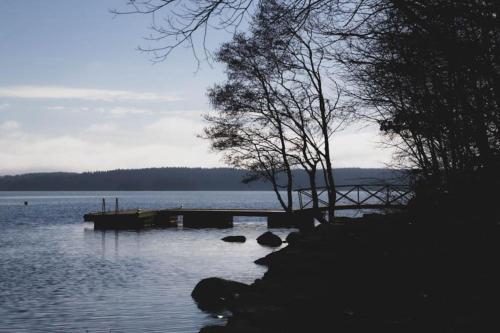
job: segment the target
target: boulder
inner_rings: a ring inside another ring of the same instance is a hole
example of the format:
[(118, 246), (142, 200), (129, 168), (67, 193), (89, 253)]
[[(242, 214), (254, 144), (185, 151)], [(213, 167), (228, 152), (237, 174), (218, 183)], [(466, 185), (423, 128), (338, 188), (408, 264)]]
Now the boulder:
[(231, 242), (244, 243), (246, 241), (246, 237), (244, 236), (239, 235), (237, 236), (227, 236), (221, 239), (226, 242)]
[(217, 333), (228, 332), (228, 329), (224, 326), (213, 325), (209, 325), (202, 328), (199, 332), (200, 333)]
[(242, 291), (246, 290), (249, 286), (246, 284), (215, 277), (212, 277), (201, 280), (195, 287), (191, 294), (192, 298), (196, 301), (199, 308), (204, 311), (215, 312), (227, 309), (236, 301)]
[(286, 241), (289, 245), (295, 243), (300, 239), (301, 235), (299, 232), (294, 231), (294, 232), (289, 233), (287, 237), (286, 236)]
[(280, 246), (282, 243), (282, 241), (280, 237), (268, 231), (263, 234), (257, 238), (257, 242), (260, 244), (265, 246), (276, 247)]

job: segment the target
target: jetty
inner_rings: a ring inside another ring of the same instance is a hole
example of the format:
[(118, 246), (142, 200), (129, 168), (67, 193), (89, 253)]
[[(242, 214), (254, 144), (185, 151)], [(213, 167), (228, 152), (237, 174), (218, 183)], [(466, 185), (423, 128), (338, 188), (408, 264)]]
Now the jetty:
[[(101, 212), (88, 213), (84, 215), (84, 222), (94, 222), (94, 229), (138, 229), (148, 227), (176, 227), (181, 220), (184, 228), (232, 228), (234, 217), (266, 217), (268, 228), (291, 227), (308, 227), (314, 225), (314, 214), (328, 211), (328, 203), (324, 200), (325, 188), (318, 188), (318, 194), (320, 207), (316, 208), (311, 207), (313, 196), (310, 189), (297, 189), (300, 207), (290, 212), (278, 209), (238, 209), (170, 208), (154, 210), (143, 210), (139, 209), (119, 210), (117, 198), (114, 211), (106, 211), (106, 206), (104, 198)], [(402, 185), (347, 185), (337, 187), (336, 210), (385, 209), (404, 209), (412, 194), (408, 188)]]
[(153, 226), (156, 227), (176, 227), (181, 219), (184, 228), (228, 228), (233, 226), (233, 217), (266, 217), (269, 228), (290, 226), (292, 222), (296, 221), (301, 214), (295, 213), (288, 213), (282, 210), (265, 209), (261, 210), (255, 209), (199, 209), (177, 208), (169, 208), (171, 209), (151, 210), (128, 210), (118, 211), (89, 213), (84, 215), (84, 220), (88, 222), (94, 222), (94, 229), (121, 229), (140, 228)]

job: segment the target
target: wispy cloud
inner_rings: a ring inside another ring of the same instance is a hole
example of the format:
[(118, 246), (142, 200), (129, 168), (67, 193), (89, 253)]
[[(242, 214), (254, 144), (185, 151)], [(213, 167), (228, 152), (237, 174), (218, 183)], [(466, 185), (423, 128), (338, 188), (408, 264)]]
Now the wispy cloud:
[(57, 106), (47, 106), (46, 108), (47, 110), (56, 111), (64, 110), (66, 108), (63, 106), (59, 106), (55, 105)]
[(136, 108), (128, 107), (114, 107), (109, 110), (109, 112), (113, 115), (118, 116), (129, 115), (148, 114), (152, 114), (153, 112), (152, 110)]
[(116, 129), (116, 125), (111, 123), (99, 123), (97, 124), (93, 124), (89, 126), (86, 130), (87, 132), (92, 133), (108, 133), (113, 131)]
[(2, 123), (0, 123), (0, 129), (4, 131), (11, 131), (16, 130), (20, 128), (20, 123), (16, 122), (18, 121), (9, 120)]
[(142, 101), (159, 101), (168, 102), (182, 100), (179, 97), (147, 92), (138, 92), (119, 90), (91, 89), (81, 88), (75, 88), (56, 86), (8, 86), (6, 87), (0, 87), (0, 97), (13, 98), (36, 99), (75, 99), (101, 101), (123, 101), (127, 100)]
[(0, 162), (0, 174), (14, 174), (26, 172), (53, 171), (78, 171), (169, 166), (221, 166), (218, 155), (209, 153), (208, 142), (197, 138), (194, 132), (190, 134), (187, 129), (195, 129), (200, 126), (198, 122), (185, 119), (176, 126), (177, 122), (171, 123), (166, 118), (146, 124), (136, 126), (133, 133), (127, 130), (127, 125), (111, 122), (94, 123), (82, 129), (64, 133), (45, 133), (23, 130), (23, 127), (9, 132), (0, 130)]
[[(0, 123), (0, 174), (6, 174), (41, 171), (76, 171), (165, 166), (222, 166), (220, 155), (209, 152), (209, 142), (198, 138), (196, 134), (200, 134), (205, 123), (194, 112), (172, 111), (176, 114), (164, 114), (161, 118), (151, 117), (139, 121), (129, 122), (106, 117), (94, 117), (92, 123), (79, 121), (77, 127), (69, 127), (63, 131), (45, 131), (44, 128), (33, 129), (33, 125), (27, 126), (22, 120), (7, 119)], [(378, 127), (340, 132), (332, 139), (335, 149), (334, 164), (338, 167), (380, 167), (390, 160), (392, 151), (379, 149)]]
[(6, 103), (0, 103), (0, 110), (6, 109), (10, 107), (10, 104)]

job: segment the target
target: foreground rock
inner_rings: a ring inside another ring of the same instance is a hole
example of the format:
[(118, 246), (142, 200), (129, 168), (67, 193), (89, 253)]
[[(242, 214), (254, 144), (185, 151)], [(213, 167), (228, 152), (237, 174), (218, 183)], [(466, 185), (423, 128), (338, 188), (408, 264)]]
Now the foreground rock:
[(281, 245), (282, 241), (280, 237), (268, 231), (263, 234), (257, 238), (257, 242), (261, 245), (272, 247), (277, 247)]
[(228, 309), (235, 304), (236, 301), (242, 292), (246, 290), (249, 286), (243, 283), (237, 282), (215, 277), (212, 277), (201, 280), (194, 289), (191, 295), (196, 302), (201, 310), (214, 312)]
[(289, 233), (287, 237), (286, 236), (286, 241), (289, 245), (297, 242), (300, 238), (300, 233), (295, 231), (290, 233)]
[(246, 237), (244, 236), (227, 236), (223, 238), (222, 237), (222, 241), (228, 242), (232, 242), (243, 243), (246, 241)]
[(500, 296), (500, 271), (497, 264), (500, 258), (500, 226), (487, 229), (468, 226), (445, 227), (437, 225), (431, 227), (411, 225), (406, 220), (396, 221), (397, 217), (387, 218), (388, 223), (359, 221), (340, 225), (322, 225), (300, 239), (258, 261), (268, 267), (266, 274), (250, 286), (241, 289), (241, 293), (228, 304), (228, 308), (233, 314), (224, 327), (210, 327), (203, 331), (207, 333), (280, 332), (290, 333), (301, 332), (384, 332), (388, 333), (455, 332), (500, 332), (500, 322), (498, 318), (498, 300)]

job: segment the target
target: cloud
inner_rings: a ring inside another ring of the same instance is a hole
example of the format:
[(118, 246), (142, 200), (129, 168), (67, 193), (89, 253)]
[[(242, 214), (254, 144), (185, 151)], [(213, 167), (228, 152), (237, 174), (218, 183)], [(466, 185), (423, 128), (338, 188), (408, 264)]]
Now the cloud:
[(86, 130), (87, 132), (92, 133), (108, 133), (113, 131), (117, 128), (115, 124), (107, 123), (99, 123), (97, 124), (93, 124), (89, 126)]
[(66, 108), (63, 106), (49, 106), (45, 108), (48, 110), (55, 111), (65, 110), (64, 109)]
[(161, 95), (156, 93), (142, 92), (138, 92), (118, 90), (92, 89), (52, 86), (8, 86), (6, 87), (0, 87), (0, 97), (11, 98), (34, 99), (75, 99), (110, 102), (117, 101), (158, 101), (169, 102), (181, 100), (178, 96)]
[(10, 107), (10, 104), (6, 103), (1, 103), (0, 106), (0, 110), (6, 109)]
[(21, 128), (12, 132), (0, 131), (0, 161), (0, 174), (14, 174), (41, 171), (80, 171), (169, 166), (221, 166), (220, 156), (210, 153), (207, 142), (196, 137), (197, 131), (202, 125), (200, 119), (180, 118), (172, 119), (162, 118), (143, 125), (114, 122), (107, 122), (90, 124), (80, 130), (58, 134), (54, 133), (27, 131)]
[(370, 126), (368, 127), (354, 127), (344, 131), (335, 134), (330, 145), (331, 145), (334, 167), (385, 167), (392, 159), (394, 149), (384, 148), (382, 143), (383, 141), (377, 126)]
[[(129, 116), (155, 116), (158, 120), (162, 120), (162, 124), (157, 126), (164, 126), (162, 125), (171, 126), (171, 122), (190, 120), (199, 123), (205, 111), (197, 109), (189, 109), (185, 110), (173, 109), (164, 109), (142, 108), (123, 106), (111, 106), (105, 107), (99, 106), (101, 107), (90, 107), (68, 108), (64, 109), (75, 112), (81, 112), (90, 113), (94, 112), (106, 115), (113, 119), (126, 117)], [(145, 117), (140, 119), (146, 119)], [(173, 121), (169, 121), (170, 118)]]
[(201, 134), (203, 127), (203, 123), (198, 119), (191, 119), (186, 117), (174, 116), (162, 118), (144, 127), (145, 132), (150, 133), (158, 137), (167, 140), (173, 140), (182, 144), (186, 143), (190, 144), (192, 140), (191, 138), (196, 137), (197, 134)]
[(119, 116), (130, 115), (147, 114), (151, 114), (154, 112), (151, 110), (143, 109), (128, 107), (116, 107), (109, 109), (109, 111), (112, 115)]
[[(15, 121), (11, 120), (0, 123), (0, 162), (0, 174), (6, 174), (43, 171), (79, 171), (170, 166), (222, 166), (221, 155), (209, 152), (209, 142), (196, 137), (202, 130), (204, 123), (199, 116), (189, 112), (180, 111), (161, 115), (160, 119), (150, 119), (146, 122), (130, 122), (113, 119), (104, 120), (100, 119), (68, 129), (64, 132), (39, 131), (30, 127), (29, 131)], [(380, 149), (378, 129), (374, 127), (340, 132), (332, 139), (332, 150), (334, 167), (380, 167), (390, 160), (391, 150)]]
[(22, 126), (16, 121), (11, 120), (0, 123), (0, 130), (5, 131), (13, 131), (17, 130)]
[(87, 108), (86, 112), (87, 111), (98, 111), (104, 113), (108, 113), (112, 115), (117, 117), (129, 115), (158, 115), (163, 117), (167, 116), (170, 118), (162, 118), (164, 121), (165, 119), (182, 120), (189, 119), (193, 121), (199, 121), (204, 111), (200, 110), (191, 109), (185, 110), (180, 110), (176, 109), (172, 110), (164, 109), (146, 109), (142, 108), (118, 106), (109, 108), (101, 107), (94, 109)]

